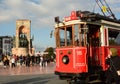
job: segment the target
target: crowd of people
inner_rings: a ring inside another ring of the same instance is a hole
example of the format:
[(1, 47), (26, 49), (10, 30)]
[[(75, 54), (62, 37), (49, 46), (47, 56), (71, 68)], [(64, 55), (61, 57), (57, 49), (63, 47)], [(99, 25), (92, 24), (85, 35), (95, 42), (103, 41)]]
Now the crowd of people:
[(1, 61), (5, 69), (8, 65), (9, 66), (12, 67), (12, 68), (17, 66), (19, 63), (21, 66), (24, 65), (27, 67), (34, 66), (36, 64), (38, 64), (42, 67), (46, 67), (48, 62), (48, 60), (46, 59), (47, 58), (38, 54), (37, 56), (32, 55), (34, 56), (26, 55), (28, 56), (21, 56), (23, 55), (19, 56), (14, 55), (10, 56), (2, 55), (1, 57)]

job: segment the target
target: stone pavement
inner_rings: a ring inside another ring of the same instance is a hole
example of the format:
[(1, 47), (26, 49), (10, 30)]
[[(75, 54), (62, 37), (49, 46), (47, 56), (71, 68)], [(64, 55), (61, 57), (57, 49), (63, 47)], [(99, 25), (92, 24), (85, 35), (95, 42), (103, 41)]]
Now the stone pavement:
[(23, 66), (17, 65), (16, 67), (12, 68), (8, 66), (5, 68), (4, 69), (3, 65), (0, 65), (0, 75), (29, 75), (42, 74), (47, 74), (54, 73), (55, 67), (55, 63), (51, 62), (52, 63), (48, 63), (47, 67), (41, 67), (39, 66), (41, 65), (37, 64), (33, 66), (27, 67), (24, 65)]

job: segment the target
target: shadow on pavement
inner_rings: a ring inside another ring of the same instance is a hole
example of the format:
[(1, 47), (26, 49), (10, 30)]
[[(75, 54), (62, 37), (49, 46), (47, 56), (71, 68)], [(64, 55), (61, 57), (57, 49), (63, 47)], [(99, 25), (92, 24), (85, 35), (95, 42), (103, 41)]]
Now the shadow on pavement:
[(9, 82), (5, 83), (1, 83), (4, 84), (45, 84), (51, 79), (53, 78), (51, 77), (44, 77), (46, 78), (42, 77), (37, 77), (33, 78), (27, 79), (22, 80)]

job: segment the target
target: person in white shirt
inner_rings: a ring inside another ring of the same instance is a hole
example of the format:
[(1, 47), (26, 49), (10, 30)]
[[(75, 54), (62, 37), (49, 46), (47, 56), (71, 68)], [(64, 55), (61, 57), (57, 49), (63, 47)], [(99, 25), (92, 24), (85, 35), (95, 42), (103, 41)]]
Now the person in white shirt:
[(13, 56), (11, 59), (12, 66), (11, 64), (12, 68), (15, 67), (15, 58)]

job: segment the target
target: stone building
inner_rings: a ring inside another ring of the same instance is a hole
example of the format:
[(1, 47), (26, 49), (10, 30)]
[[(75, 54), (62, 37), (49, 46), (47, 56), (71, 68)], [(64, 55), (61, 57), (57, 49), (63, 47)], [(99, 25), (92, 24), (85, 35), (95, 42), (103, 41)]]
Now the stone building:
[(17, 20), (16, 23), (16, 35), (14, 37), (14, 41), (12, 50), (12, 54), (19, 56), (22, 55), (23, 56), (27, 56), (29, 53), (29, 55), (33, 55), (34, 53), (34, 49), (32, 45), (31, 32), (31, 21), (29, 20)]

